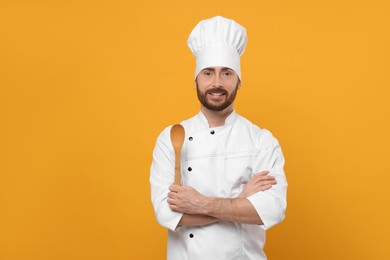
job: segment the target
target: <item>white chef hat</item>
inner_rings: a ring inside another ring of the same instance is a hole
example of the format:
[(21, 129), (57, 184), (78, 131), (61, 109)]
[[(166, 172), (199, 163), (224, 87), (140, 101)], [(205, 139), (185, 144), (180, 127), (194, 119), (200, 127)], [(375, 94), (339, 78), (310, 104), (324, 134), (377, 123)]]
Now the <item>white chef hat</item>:
[(241, 77), (240, 62), (240, 56), (244, 53), (247, 41), (246, 31), (245, 28), (233, 20), (218, 16), (217, 16), (212, 18), (200, 21), (192, 31), (188, 39), (187, 43), (190, 49), (196, 58), (196, 62), (195, 79), (200, 71), (206, 68), (216, 66), (232, 68), (237, 74), (240, 79)]

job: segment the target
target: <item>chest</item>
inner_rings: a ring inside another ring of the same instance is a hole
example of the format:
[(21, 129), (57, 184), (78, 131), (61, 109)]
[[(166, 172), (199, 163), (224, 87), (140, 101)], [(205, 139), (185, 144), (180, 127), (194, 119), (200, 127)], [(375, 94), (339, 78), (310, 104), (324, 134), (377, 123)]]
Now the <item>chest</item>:
[(183, 150), (182, 171), (182, 178), (185, 184), (193, 187), (202, 193), (208, 196), (227, 197), (237, 197), (242, 190), (246, 183), (250, 180), (254, 173), (254, 166), (259, 157), (259, 152), (253, 139), (249, 131), (242, 129), (227, 128), (221, 129), (208, 129), (188, 134)]

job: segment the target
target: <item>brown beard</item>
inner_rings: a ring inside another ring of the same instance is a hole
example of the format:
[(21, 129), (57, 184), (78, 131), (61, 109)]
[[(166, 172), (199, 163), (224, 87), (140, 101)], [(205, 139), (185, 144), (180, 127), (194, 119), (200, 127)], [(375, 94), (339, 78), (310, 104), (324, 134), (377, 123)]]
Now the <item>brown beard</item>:
[[(200, 92), (197, 82), (196, 81), (196, 85), (197, 95), (199, 100), (203, 106), (212, 111), (221, 111), (225, 109), (231, 105), (234, 101), (237, 94), (238, 88), (238, 87), (240, 83), (239, 81), (234, 91), (229, 95), (227, 91), (225, 89), (221, 88), (210, 89), (205, 92), (204, 94)], [(226, 95), (226, 99), (223, 103), (216, 105), (211, 103), (207, 101), (207, 94), (211, 94), (209, 93), (222, 93)]]

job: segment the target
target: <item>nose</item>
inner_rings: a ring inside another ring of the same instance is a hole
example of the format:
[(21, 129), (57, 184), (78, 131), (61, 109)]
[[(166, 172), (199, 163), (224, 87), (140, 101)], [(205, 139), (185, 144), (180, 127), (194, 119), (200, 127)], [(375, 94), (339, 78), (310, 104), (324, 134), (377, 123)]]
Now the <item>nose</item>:
[(221, 76), (217, 73), (215, 76), (213, 84), (214, 82), (214, 87), (223, 87), (223, 80)]

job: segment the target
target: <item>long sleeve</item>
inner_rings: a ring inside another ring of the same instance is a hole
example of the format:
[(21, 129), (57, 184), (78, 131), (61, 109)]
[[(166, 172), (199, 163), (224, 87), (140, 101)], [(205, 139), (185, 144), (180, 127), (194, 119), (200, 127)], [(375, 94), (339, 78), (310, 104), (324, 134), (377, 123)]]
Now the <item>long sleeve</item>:
[(153, 161), (151, 167), (150, 174), (151, 196), (152, 202), (157, 220), (159, 224), (173, 231), (175, 231), (182, 216), (182, 213), (175, 212), (170, 209), (166, 199), (169, 191), (169, 187), (174, 181), (174, 151), (170, 139), (170, 127), (168, 127), (159, 135), (153, 153)]
[(287, 189), (287, 182), (284, 171), (284, 166), (285, 160), (282, 151), (278, 142), (269, 131), (265, 131), (258, 136), (259, 144), (261, 148), (261, 152), (258, 158), (257, 164), (254, 169), (256, 173), (266, 170), (270, 171), (270, 174), (276, 178), (277, 184), (267, 191), (256, 193), (247, 198), (252, 203), (263, 222), (264, 229), (268, 229), (282, 221), (284, 219), (287, 203), (286, 199)]

